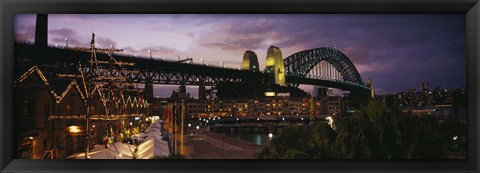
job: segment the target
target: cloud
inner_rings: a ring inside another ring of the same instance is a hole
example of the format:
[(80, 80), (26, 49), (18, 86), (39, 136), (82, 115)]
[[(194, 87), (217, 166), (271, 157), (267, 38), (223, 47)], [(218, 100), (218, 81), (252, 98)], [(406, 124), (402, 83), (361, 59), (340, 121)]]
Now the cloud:
[(151, 47), (146, 47), (141, 49), (140, 51), (144, 51), (145, 52), (150, 51), (158, 53), (172, 53), (176, 51), (176, 49), (162, 46), (149, 46)]
[(248, 35), (253, 35), (257, 36), (260, 35), (264, 35), (271, 32), (275, 32), (275, 28), (279, 27), (277, 22), (273, 20), (263, 19), (258, 19), (258, 20), (243, 22), (245, 21), (235, 22), (230, 24), (220, 28), (220, 29), (224, 29), (228, 31), (231, 34), (239, 35), (243, 36)]
[(201, 43), (201, 45), (206, 47), (213, 48), (218, 48), (226, 50), (239, 50), (243, 49), (243, 48), (233, 44), (229, 43)]
[[(277, 34), (274, 28), (278, 25), (272, 20), (263, 19), (255, 20), (240, 19), (233, 21), (226, 21), (226, 23), (222, 23), (214, 26), (212, 31), (196, 41), (199, 45), (211, 48), (217, 48), (225, 50), (245, 50), (249, 49), (252, 50), (267, 46), (267, 39), (276, 37)], [(215, 37), (211, 37), (211, 35), (218, 35)]]
[(172, 53), (176, 52), (176, 49), (171, 48), (162, 46), (155, 46), (145, 47), (140, 49), (136, 49), (129, 46), (130, 47), (127, 47), (121, 48), (126, 52), (124, 53), (138, 55), (136, 54), (148, 56), (148, 51), (151, 51), (153, 57), (158, 57), (158, 55), (163, 54)]
[(76, 32), (71, 29), (67, 28), (61, 28), (59, 29), (52, 29), (48, 31), (49, 33), (50, 34), (63, 37), (68, 38), (68, 37), (72, 37), (76, 35)]
[[(68, 41), (69, 46), (83, 46), (84, 44), (79, 40), (75, 38), (69, 38)], [(52, 40), (54, 43), (61, 44), (61, 45), (66, 44), (65, 38), (59, 37), (53, 37)]]
[(262, 42), (264, 41), (264, 38), (259, 37), (255, 37), (253, 38), (237, 39), (230, 42), (232, 44), (238, 47), (240, 47), (244, 49), (256, 49), (262, 46)]
[(116, 42), (109, 38), (101, 37), (97, 37), (96, 40), (97, 43), (104, 46), (101, 47), (109, 47), (113, 46), (115, 47), (117, 45)]
[(187, 35), (191, 38), (195, 38), (195, 34), (191, 33), (193, 32), (188, 32)]
[(138, 51), (131, 47), (126, 47), (122, 48), (125, 52), (138, 52)]
[(78, 35), (75, 31), (69, 28), (60, 28), (56, 29), (51, 29), (48, 31), (49, 35), (49, 36), (54, 43), (57, 44), (63, 45), (66, 44), (66, 40), (64, 39), (68, 39), (68, 45), (71, 46), (75, 46), (82, 47), (87, 46), (89, 42), (88, 38), (83, 38), (79, 36)]
[(16, 26), (15, 31), (15, 40), (24, 41), (34, 41), (35, 37), (35, 27), (34, 25), (30, 25), (28, 26)]

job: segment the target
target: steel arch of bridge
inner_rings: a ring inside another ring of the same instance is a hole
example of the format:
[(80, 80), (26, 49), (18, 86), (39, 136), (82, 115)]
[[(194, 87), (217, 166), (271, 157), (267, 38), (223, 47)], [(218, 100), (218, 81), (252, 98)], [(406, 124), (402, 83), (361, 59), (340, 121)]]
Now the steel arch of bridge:
[(334, 66), (337, 71), (341, 74), (345, 83), (358, 85), (365, 86), (363, 82), (359, 73), (354, 65), (347, 56), (338, 50), (333, 48), (325, 47), (307, 50), (298, 52), (284, 59), (285, 71), (286, 75), (291, 76), (306, 77), (310, 70), (316, 65), (322, 61), (326, 61)]

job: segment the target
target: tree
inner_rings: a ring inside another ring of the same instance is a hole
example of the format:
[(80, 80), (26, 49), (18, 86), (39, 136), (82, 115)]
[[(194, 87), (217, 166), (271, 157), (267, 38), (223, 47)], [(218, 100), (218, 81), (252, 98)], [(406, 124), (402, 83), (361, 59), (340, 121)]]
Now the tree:
[(440, 125), (434, 117), (430, 116), (423, 116), (421, 117), (401, 112), (397, 109), (391, 109), (383, 102), (371, 100), (365, 105), (361, 107), (357, 113), (349, 114), (342, 114), (335, 118), (336, 129), (335, 130), (325, 123), (318, 123), (313, 125), (309, 130), (301, 127), (290, 126), (282, 130), (282, 132), (274, 137), (270, 142), (259, 154), (259, 158), (265, 158), (269, 159), (278, 158), (286, 158), (291, 159), (295, 158), (338, 159), (441, 159), (445, 151), (447, 144), (452, 144), (451, 138), (455, 135), (460, 136), (466, 132), (464, 128), (465, 124), (458, 123), (454, 121), (450, 121), (444, 124)]
[(276, 136), (272, 138), (268, 145), (269, 146), (264, 147), (262, 151), (258, 154), (258, 158), (263, 159), (294, 159), (303, 158), (307, 159), (312, 157), (303, 150), (308, 147), (307, 144), (308, 134), (304, 128), (297, 126), (287, 126)]
[(337, 133), (331, 127), (331, 126), (326, 123), (315, 123), (312, 127), (312, 129), (310, 133), (310, 137), (307, 143), (308, 149), (308, 153), (310, 153), (314, 156), (311, 156), (316, 159), (320, 159), (325, 158), (325, 159), (332, 158), (336, 158), (337, 154), (335, 150), (335, 143), (337, 135)]

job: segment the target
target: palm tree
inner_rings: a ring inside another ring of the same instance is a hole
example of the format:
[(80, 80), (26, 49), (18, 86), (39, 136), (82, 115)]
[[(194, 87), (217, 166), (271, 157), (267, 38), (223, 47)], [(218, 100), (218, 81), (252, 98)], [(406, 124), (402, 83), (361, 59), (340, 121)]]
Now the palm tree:
[(335, 158), (336, 154), (334, 148), (337, 135), (337, 133), (331, 127), (331, 126), (326, 123), (315, 123), (311, 129), (309, 139), (307, 143), (308, 149), (309, 149), (307, 153), (313, 154), (313, 158), (320, 159), (325, 158), (323, 159)]
[(293, 126), (288, 126), (283, 129), (281, 133), (272, 138), (268, 145), (258, 154), (258, 158), (263, 159), (286, 159), (307, 158), (311, 158), (311, 156), (305, 152), (307, 147), (308, 134), (306, 130), (301, 127)]
[(335, 123), (337, 128), (336, 129), (338, 134), (335, 141), (334, 148), (337, 154), (335, 158), (344, 159), (355, 159), (360, 158), (364, 159), (371, 158), (370, 153), (371, 153), (369, 148), (366, 131), (366, 121), (362, 120), (360, 116), (350, 115), (343, 115), (336, 118)]
[(336, 129), (334, 131), (329, 125), (320, 123), (313, 125), (309, 130), (299, 127), (290, 126), (286, 128), (279, 134), (275, 136), (259, 155), (259, 158), (276, 159), (311, 158), (322, 159), (322, 158), (329, 159), (335, 158), (344, 159), (441, 159), (447, 145), (452, 143), (450, 136), (465, 134), (461, 127), (465, 128), (465, 124), (453, 123), (453, 122), (440, 126), (437, 120), (431, 116), (417, 116), (400, 112), (398, 109), (390, 109), (383, 102), (371, 101), (361, 107), (357, 113), (351, 114), (342, 114), (335, 118)]
[(416, 125), (413, 129), (412, 137), (410, 143), (409, 149), (407, 157), (409, 159), (431, 159), (440, 158), (443, 153), (442, 146), (439, 140), (437, 130), (438, 125), (438, 121), (433, 117), (429, 116), (423, 117), (416, 117), (412, 123)]

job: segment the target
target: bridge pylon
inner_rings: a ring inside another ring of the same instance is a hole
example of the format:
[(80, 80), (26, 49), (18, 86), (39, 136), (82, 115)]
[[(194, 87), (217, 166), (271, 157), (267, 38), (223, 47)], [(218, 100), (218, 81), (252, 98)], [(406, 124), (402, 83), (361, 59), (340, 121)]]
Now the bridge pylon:
[(281, 86), (286, 86), (285, 73), (285, 69), (283, 57), (281, 51), (278, 47), (274, 46), (270, 46), (267, 52), (265, 73), (266, 72), (267, 73), (273, 74), (275, 82), (275, 84), (277, 84)]
[(205, 99), (206, 97), (206, 92), (205, 94), (206, 89), (205, 85), (202, 83), (199, 84), (198, 93), (198, 98), (201, 99)]
[(148, 99), (152, 99), (154, 97), (153, 90), (153, 82), (149, 81), (148, 80), (145, 84), (144, 91), (144, 98)]
[(255, 72), (258, 72), (259, 70), (259, 65), (257, 56), (254, 51), (247, 50), (244, 54), (241, 69), (243, 70), (247, 70)]
[(374, 90), (373, 86), (372, 81), (371, 79), (368, 79), (366, 83), (366, 85), (370, 90), (370, 94), (371, 98), (374, 98)]

